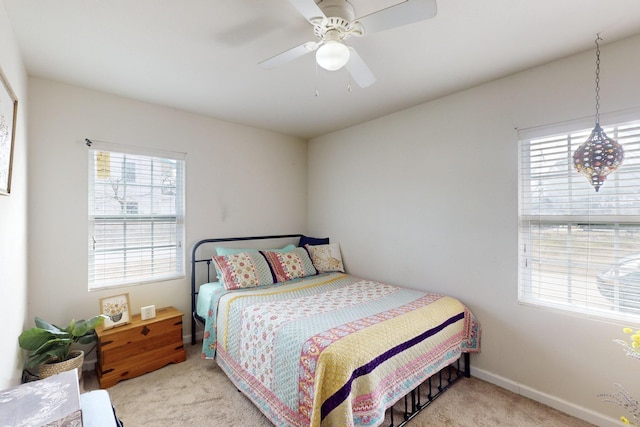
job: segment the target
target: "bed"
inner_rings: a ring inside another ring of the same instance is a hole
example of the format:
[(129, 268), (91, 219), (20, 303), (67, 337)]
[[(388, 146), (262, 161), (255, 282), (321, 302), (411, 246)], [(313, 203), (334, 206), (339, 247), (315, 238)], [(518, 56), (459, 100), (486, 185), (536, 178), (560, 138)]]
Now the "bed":
[[(197, 324), (203, 327), (202, 357), (214, 360), (240, 391), (244, 393), (272, 423), (284, 426), (351, 426), (404, 425), (461, 377), (470, 376), (470, 353), (480, 352), (480, 325), (466, 306), (453, 297), (410, 289), (353, 276), (344, 272), (338, 245), (326, 243), (301, 247), (295, 243), (307, 237), (299, 234), (215, 239), (205, 239), (194, 245), (192, 256), (192, 344), (195, 344)], [(281, 241), (287, 244), (259, 250), (261, 241)], [(250, 248), (226, 249), (219, 245), (239, 242)]]

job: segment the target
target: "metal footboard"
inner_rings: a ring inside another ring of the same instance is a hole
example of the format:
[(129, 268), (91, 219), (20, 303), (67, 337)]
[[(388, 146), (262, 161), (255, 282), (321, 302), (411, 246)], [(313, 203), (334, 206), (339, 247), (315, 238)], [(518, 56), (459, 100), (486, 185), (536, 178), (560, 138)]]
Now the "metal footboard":
[(390, 420), (388, 427), (400, 427), (404, 426), (412, 419), (444, 393), (449, 387), (462, 377), (470, 378), (470, 357), (469, 353), (463, 353), (463, 355), (452, 364), (447, 366), (418, 386), (402, 398), (386, 411)]

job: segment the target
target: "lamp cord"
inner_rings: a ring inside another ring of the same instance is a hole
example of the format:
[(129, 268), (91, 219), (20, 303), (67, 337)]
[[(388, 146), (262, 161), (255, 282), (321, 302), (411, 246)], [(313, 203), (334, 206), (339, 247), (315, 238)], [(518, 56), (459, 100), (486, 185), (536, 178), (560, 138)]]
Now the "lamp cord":
[(315, 65), (315, 91), (314, 95), (315, 97), (319, 97), (320, 93), (318, 89), (318, 66), (317, 61), (314, 61)]

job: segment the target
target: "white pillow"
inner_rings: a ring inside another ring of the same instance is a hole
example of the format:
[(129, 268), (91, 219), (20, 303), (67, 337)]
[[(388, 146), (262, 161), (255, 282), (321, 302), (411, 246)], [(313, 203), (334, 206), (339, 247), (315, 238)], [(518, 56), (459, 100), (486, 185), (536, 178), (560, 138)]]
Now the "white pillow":
[(320, 245), (305, 245), (305, 247), (308, 251), (313, 264), (318, 271), (319, 272), (344, 272), (344, 268), (341, 256), (340, 248), (338, 243), (330, 243), (332, 244)]

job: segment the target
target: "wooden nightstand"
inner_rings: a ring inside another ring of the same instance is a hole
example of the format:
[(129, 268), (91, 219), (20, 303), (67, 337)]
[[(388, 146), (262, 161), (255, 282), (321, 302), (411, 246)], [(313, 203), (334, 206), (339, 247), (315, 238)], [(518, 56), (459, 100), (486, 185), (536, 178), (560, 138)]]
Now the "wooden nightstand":
[(101, 388), (111, 387), (121, 380), (136, 377), (160, 368), (172, 363), (178, 363), (186, 360), (186, 352), (183, 346), (182, 325), (183, 313), (171, 306), (157, 310), (155, 319), (142, 320), (139, 314), (132, 316), (131, 323), (106, 330), (101, 326), (95, 329), (98, 336), (96, 374)]

